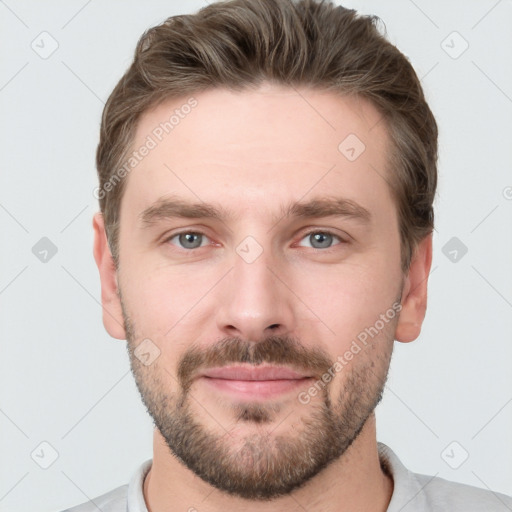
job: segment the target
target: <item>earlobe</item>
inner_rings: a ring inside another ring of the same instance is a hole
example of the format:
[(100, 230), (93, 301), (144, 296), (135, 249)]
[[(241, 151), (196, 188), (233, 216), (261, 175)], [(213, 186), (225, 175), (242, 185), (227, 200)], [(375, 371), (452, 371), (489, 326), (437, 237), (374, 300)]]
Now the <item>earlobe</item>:
[(419, 336), (426, 311), (427, 303), (427, 293), (428, 281), (432, 260), (432, 233), (422, 240), (416, 249), (412, 258), (407, 277), (405, 280), (402, 292), (402, 308), (395, 333), (395, 340), (402, 342), (410, 342), (415, 340)]
[(99, 271), (101, 284), (101, 297), (103, 313), (103, 323), (108, 333), (113, 337), (117, 339), (126, 339), (124, 324), (120, 299), (118, 292), (117, 274), (115, 266), (108, 243), (105, 230), (103, 216), (98, 211), (93, 218), (94, 240), (93, 254)]

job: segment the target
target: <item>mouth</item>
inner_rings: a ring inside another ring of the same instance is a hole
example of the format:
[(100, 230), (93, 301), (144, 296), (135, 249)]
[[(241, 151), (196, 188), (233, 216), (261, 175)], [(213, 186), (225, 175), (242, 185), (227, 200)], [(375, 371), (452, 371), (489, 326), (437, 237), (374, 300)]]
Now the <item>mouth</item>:
[(266, 400), (285, 393), (290, 393), (300, 387), (304, 387), (314, 376), (293, 370), (287, 367), (266, 366), (262, 367), (248, 366), (227, 366), (204, 370), (199, 376), (199, 381), (219, 392), (231, 394), (239, 398), (255, 400)]

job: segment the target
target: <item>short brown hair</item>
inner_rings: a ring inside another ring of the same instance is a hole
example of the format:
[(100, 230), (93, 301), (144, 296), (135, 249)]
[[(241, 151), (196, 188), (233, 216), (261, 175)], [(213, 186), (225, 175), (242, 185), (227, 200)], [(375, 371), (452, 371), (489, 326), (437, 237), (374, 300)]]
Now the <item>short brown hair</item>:
[(358, 15), (355, 11), (320, 0), (232, 0), (213, 3), (194, 14), (170, 17), (165, 22), (146, 31), (138, 41), (133, 62), (110, 95), (103, 112), (100, 137), (96, 158), (100, 190), (99, 198), (111, 250), (117, 267), (119, 260), (119, 212), (126, 178), (111, 186), (116, 171), (127, 157), (140, 115), (165, 100), (219, 87), (237, 90), (258, 86), (264, 81), (282, 85), (312, 87), (367, 99), (379, 110), (388, 129), (392, 146), (389, 157), (389, 185), (398, 212), (401, 244), (401, 266), (404, 273), (408, 270), (413, 252), (421, 240), (432, 232), (434, 220), (433, 204), (437, 183), (437, 124), (424, 96), (420, 82), (409, 60), (380, 33), (378, 17)]

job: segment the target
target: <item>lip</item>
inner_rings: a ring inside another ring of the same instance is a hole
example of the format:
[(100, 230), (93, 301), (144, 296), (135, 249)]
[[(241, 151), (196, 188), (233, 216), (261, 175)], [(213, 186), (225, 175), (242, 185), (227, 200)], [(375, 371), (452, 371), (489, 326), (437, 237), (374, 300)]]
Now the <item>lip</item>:
[(208, 369), (202, 372), (200, 376), (217, 379), (244, 381), (260, 381), (283, 380), (295, 380), (308, 378), (312, 375), (303, 374), (286, 367), (267, 366), (261, 367), (226, 366)]
[(298, 388), (305, 385), (312, 377), (285, 367), (268, 366), (264, 367), (253, 367), (231, 366), (227, 367), (206, 369), (199, 377), (199, 381), (212, 388), (217, 392), (226, 393), (237, 399), (248, 400), (267, 400), (286, 393), (297, 392)]

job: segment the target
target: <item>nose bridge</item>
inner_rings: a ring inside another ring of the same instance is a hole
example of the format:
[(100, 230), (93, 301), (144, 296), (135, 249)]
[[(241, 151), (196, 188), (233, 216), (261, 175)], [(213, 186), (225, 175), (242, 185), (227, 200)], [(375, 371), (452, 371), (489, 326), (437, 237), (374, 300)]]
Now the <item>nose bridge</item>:
[(239, 303), (245, 303), (247, 308), (253, 308), (262, 312), (266, 309), (270, 310), (271, 303), (276, 297), (276, 281), (272, 279), (273, 275), (269, 268), (272, 268), (272, 257), (269, 250), (258, 250), (258, 248), (253, 246), (254, 242), (242, 243), (237, 249), (237, 253), (234, 259), (233, 279), (235, 286), (234, 290)]
[(262, 245), (252, 236), (248, 236), (238, 244), (233, 254), (233, 268), (224, 284), (220, 299), (221, 303), (217, 316), (218, 327), (227, 334), (234, 335), (253, 341), (260, 339), (271, 334), (282, 334), (293, 330), (293, 316), (292, 305), (287, 289), (281, 281), (274, 276), (279, 273), (277, 261), (274, 257), (268, 244)]

